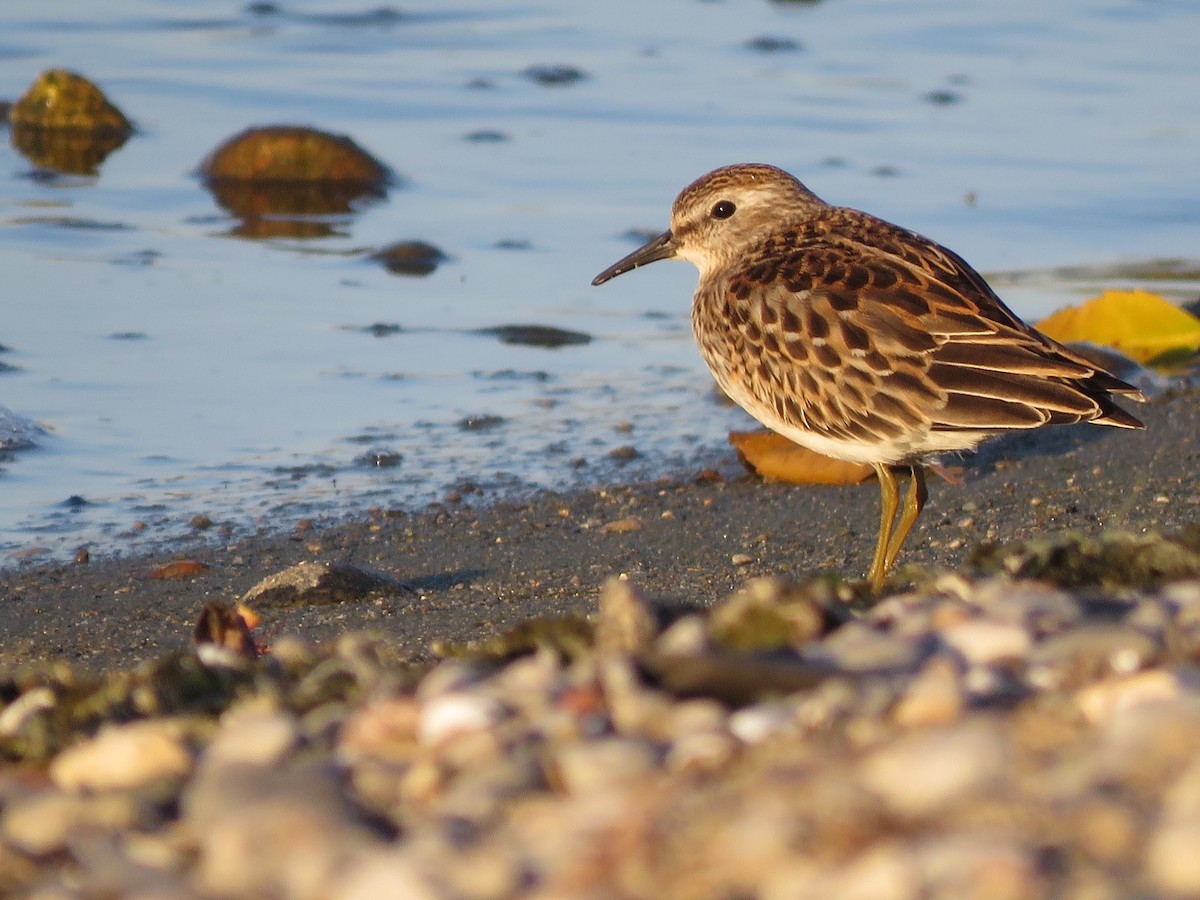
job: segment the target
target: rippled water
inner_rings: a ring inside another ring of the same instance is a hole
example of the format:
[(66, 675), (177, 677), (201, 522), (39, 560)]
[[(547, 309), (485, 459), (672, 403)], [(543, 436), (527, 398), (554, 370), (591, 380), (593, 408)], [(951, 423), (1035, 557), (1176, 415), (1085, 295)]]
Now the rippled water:
[[(929, 234), (990, 272), (1083, 267), (1081, 272), (1003, 279), (1005, 297), (1031, 319), (1104, 286), (1136, 286), (1146, 280), (1121, 264), (1199, 256), (1200, 5), (1186, 0), (981, 4), (910, 0), (770, 2), (441, 3), (395, 9), (334, 3), (257, 5), (191, 0), (67, 4), (6, 0), (0, 10), (0, 98), (15, 99), (43, 68), (62, 65), (90, 76), (137, 123), (139, 132), (90, 178), (46, 175), (8, 146), (0, 147), (0, 302), (3, 308), (0, 402), (44, 428), (35, 448), (3, 457), (0, 544), (10, 562), (41, 546), (61, 554), (85, 542), (109, 552), (184, 531), (195, 513), (240, 527), (281, 526), (297, 515), (346, 514), (375, 503), (412, 507), (444, 495), (451, 484), (544, 485), (655, 471), (722, 453), (726, 429), (747, 424), (739, 412), (716, 405), (687, 329), (693, 270), (664, 263), (595, 290), (590, 277), (634, 246), (630, 231), (663, 228), (676, 190), (711, 167), (735, 161), (771, 161), (796, 173), (827, 200), (864, 208)], [(191, 173), (210, 148), (248, 125), (303, 123), (350, 135), (404, 178), (384, 199), (317, 223), (312, 238), (248, 239)], [(452, 258), (427, 277), (397, 276), (365, 258), (374, 248), (409, 238), (431, 242)], [(485, 328), (532, 323), (589, 334), (591, 341), (555, 349), (503, 342)], [(584, 77), (553, 85), (530, 76), (529, 67), (563, 65)], [(1197, 283), (1181, 275), (1152, 285), (1176, 298), (1195, 297)], [(629, 445), (641, 455), (627, 464), (608, 455)]]

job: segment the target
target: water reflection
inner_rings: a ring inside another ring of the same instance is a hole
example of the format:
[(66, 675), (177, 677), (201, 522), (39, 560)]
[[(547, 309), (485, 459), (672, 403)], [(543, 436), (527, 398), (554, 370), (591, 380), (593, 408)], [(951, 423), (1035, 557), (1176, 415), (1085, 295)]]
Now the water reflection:
[(285, 238), (296, 239), (316, 239), (345, 235), (341, 220), (371, 202), (386, 198), (386, 191), (362, 184), (333, 182), (323, 183), (257, 183), (241, 181), (210, 181), (207, 185), (215, 201), (239, 221), (226, 232), (229, 236), (257, 240)]
[(95, 176), (107, 158), (127, 142), (129, 134), (112, 131), (97, 132), (72, 129), (48, 128), (25, 124), (14, 124), (10, 133), (10, 140), (13, 147), (35, 167), (68, 175)]

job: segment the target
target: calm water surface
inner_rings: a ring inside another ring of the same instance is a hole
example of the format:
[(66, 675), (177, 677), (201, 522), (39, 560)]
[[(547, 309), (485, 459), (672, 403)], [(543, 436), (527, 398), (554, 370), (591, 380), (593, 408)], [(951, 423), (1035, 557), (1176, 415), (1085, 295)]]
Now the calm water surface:
[[(314, 2), (264, 9), (212, 0), (110, 0), (102, 4), (7, 0), (0, 7), (0, 98), (15, 100), (42, 69), (61, 65), (87, 74), (137, 123), (139, 132), (90, 178), (41, 173), (6, 143), (0, 149), (1, 361), (19, 368), (0, 376), (0, 403), (41, 425), (37, 445), (0, 462), (0, 564), (87, 544), (102, 552), (125, 552), (184, 531), (198, 512), (240, 528), (283, 527), (297, 515), (341, 516), (377, 504), (415, 508), (468, 481), (493, 490), (642, 476), (723, 456), (726, 430), (749, 424), (740, 412), (715, 404), (688, 330), (692, 268), (661, 264), (595, 290), (590, 277), (635, 246), (630, 230), (663, 229), (674, 193), (699, 174), (730, 161), (770, 161), (795, 172), (827, 200), (866, 209), (932, 235), (989, 272), (1046, 273), (997, 280), (1016, 311), (1032, 319), (1103, 288), (1144, 286), (1124, 265), (1200, 257), (1200, 53), (1200, 3), (1164, 0), (967, 3), (890, 0), (801, 3), (614, 0), (606, 3), (439, 3), (391, 8)], [(318, 236), (249, 239), (191, 173), (210, 149), (245, 126), (300, 123), (350, 135), (403, 177), (386, 198), (314, 223)], [(372, 249), (410, 238), (434, 243), (452, 258), (427, 277), (397, 276), (364, 258)], [(590, 335), (591, 342), (552, 349), (503, 342), (479, 328), (539, 323)], [(1200, 286), (1182, 276), (1150, 285), (1176, 299), (1195, 298)], [(528, 68), (569, 65), (584, 77), (545, 85)], [(608, 456), (625, 445), (641, 454), (627, 464)], [(399, 454), (397, 466), (373, 466), (377, 454)], [(1082, 265), (1071, 279), (1050, 270)]]

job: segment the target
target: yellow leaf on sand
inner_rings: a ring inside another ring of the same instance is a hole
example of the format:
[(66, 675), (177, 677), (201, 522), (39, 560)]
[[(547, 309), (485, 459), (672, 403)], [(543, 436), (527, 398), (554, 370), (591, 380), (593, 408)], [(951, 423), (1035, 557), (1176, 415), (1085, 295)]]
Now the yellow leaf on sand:
[(1078, 306), (1062, 309), (1038, 323), (1038, 329), (1059, 342), (1086, 341), (1114, 347), (1138, 361), (1144, 363), (1169, 355), (1194, 352), (1200, 347), (1200, 320), (1161, 297), (1145, 291), (1105, 291), (1102, 295)]
[(872, 466), (833, 459), (802, 447), (775, 432), (761, 431), (757, 432), (730, 432), (729, 439), (748, 466), (764, 477), (784, 482), (802, 484), (858, 484), (873, 474)]

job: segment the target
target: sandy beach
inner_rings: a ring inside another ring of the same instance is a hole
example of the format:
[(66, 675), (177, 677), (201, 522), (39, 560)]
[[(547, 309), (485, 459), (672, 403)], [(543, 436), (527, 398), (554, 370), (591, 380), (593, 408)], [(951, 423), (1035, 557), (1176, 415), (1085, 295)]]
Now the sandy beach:
[[(444, 505), (409, 513), (380, 512), (357, 520), (297, 533), (269, 534), (224, 546), (207, 537), (149, 558), (94, 559), (86, 564), (20, 568), (0, 575), (6, 611), (0, 625), (3, 663), (56, 657), (100, 669), (125, 667), (188, 644), (196, 614), (208, 600), (234, 601), (262, 579), (300, 561), (352, 564), (393, 578), (409, 588), (369, 602), (263, 609), (259, 640), (267, 645), (287, 634), (318, 643), (361, 628), (383, 632), (405, 653), (421, 657), (434, 640), (465, 641), (493, 634), (530, 618), (595, 611), (600, 587), (612, 575), (627, 575), (651, 594), (702, 607), (724, 598), (749, 578), (769, 574), (802, 581), (826, 570), (852, 580), (865, 573), (878, 519), (878, 492), (870, 482), (853, 487), (799, 487), (765, 483), (738, 470), (731, 448), (727, 478), (687, 471), (651, 484), (619, 485), (568, 495), (547, 494), (519, 504)], [(1137, 409), (1149, 427), (1140, 433), (1088, 426), (1050, 429), (994, 440), (973, 456), (947, 460), (961, 483), (932, 480), (930, 502), (901, 558), (901, 564), (964, 571), (975, 547), (1067, 531), (1173, 532), (1200, 519), (1196, 472), (1200, 451), (1200, 401), (1193, 390), (1159, 397)], [(163, 581), (149, 577), (155, 568), (177, 558), (195, 559), (209, 567), (193, 578)]]

